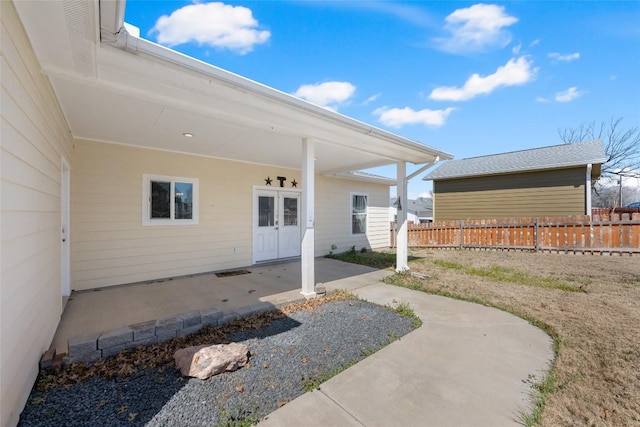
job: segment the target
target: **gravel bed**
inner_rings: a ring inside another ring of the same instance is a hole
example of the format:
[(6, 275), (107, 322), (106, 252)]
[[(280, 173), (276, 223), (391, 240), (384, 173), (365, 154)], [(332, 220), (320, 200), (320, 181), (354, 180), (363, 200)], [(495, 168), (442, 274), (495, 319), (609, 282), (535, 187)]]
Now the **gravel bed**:
[(401, 316), (390, 310), (364, 301), (348, 300), (324, 304), (312, 311), (300, 311), (274, 321), (270, 325), (257, 330), (249, 329), (229, 335), (229, 340), (246, 344), (250, 351), (250, 366), (204, 380), (183, 377), (174, 365), (145, 370), (132, 375), (108, 380), (101, 377), (94, 377), (83, 383), (65, 387), (57, 387), (45, 392), (32, 391), (19, 422), (19, 426), (208, 426), (232, 424), (234, 420), (248, 419), (257, 421), (303, 393), (306, 384), (337, 368), (354, 362), (411, 331), (413, 319)]

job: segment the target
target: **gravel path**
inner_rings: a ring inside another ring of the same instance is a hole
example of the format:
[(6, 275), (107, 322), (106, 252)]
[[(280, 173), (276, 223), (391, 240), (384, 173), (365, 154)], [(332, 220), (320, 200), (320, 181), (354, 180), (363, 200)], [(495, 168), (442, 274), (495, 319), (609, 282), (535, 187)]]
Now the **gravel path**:
[(230, 340), (246, 344), (251, 352), (250, 366), (203, 381), (182, 376), (173, 365), (142, 371), (130, 376), (107, 379), (96, 377), (77, 385), (55, 388), (46, 392), (33, 391), (21, 416), (19, 426), (208, 426), (232, 424), (233, 420), (248, 419), (257, 421), (303, 393), (305, 384), (335, 369), (358, 360), (412, 330), (412, 319), (401, 316), (385, 308), (359, 300), (329, 302), (312, 311), (298, 311), (258, 330), (250, 329), (230, 335)]

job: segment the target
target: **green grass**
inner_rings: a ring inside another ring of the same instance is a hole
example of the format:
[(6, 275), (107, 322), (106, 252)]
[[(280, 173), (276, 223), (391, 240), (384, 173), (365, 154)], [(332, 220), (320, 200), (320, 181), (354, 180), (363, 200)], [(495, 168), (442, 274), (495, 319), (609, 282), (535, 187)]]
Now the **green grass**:
[(250, 414), (246, 414), (239, 410), (235, 410), (231, 413), (225, 409), (221, 409), (219, 416), (219, 424), (216, 425), (216, 427), (249, 427), (257, 425), (257, 420)]
[[(401, 302), (394, 308), (390, 307), (394, 312), (403, 317), (410, 318), (412, 319), (412, 328), (416, 329), (422, 326), (422, 320), (415, 314), (414, 310), (410, 307), (408, 303)], [(389, 343), (394, 341), (399, 337), (395, 336), (389, 336)]]
[(382, 269), (391, 268), (395, 266), (396, 256), (394, 253), (387, 252), (357, 251), (355, 247), (352, 247), (349, 251), (337, 254), (330, 254), (326, 257), (356, 264), (371, 266), (370, 267)]
[(552, 394), (557, 388), (557, 381), (551, 372), (539, 381), (535, 381), (535, 378), (530, 378), (533, 390), (532, 395), (534, 402), (534, 407), (531, 414), (521, 414), (520, 419), (523, 424), (528, 427), (540, 426), (542, 422), (542, 415), (544, 407), (550, 394)]
[(497, 266), (493, 266), (489, 268), (483, 268), (469, 267), (455, 262), (440, 260), (434, 260), (433, 263), (441, 267), (458, 271), (465, 274), (470, 275), (488, 278), (496, 281), (512, 283), (544, 288), (561, 290), (571, 292), (585, 292), (584, 289), (572, 286), (554, 277), (535, 277), (521, 271)]
[[(327, 381), (335, 376), (341, 372), (347, 369), (357, 363), (359, 360), (359, 358), (348, 363), (343, 364), (340, 366), (335, 368), (328, 372), (323, 373), (317, 377), (308, 379), (303, 382), (303, 389), (305, 392), (309, 392), (319, 388), (321, 384)], [(372, 351), (372, 353), (376, 351)]]

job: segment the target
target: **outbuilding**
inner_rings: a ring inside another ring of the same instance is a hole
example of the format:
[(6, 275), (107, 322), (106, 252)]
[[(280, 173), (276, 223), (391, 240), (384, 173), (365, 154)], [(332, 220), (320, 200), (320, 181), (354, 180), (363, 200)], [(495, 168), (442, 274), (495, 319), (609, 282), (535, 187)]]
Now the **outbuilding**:
[(591, 187), (600, 174), (601, 166), (607, 159), (602, 140), (587, 141), (450, 161), (445, 162), (422, 179), (433, 182), (434, 204), (434, 221), (456, 220), (585, 215), (591, 215)]

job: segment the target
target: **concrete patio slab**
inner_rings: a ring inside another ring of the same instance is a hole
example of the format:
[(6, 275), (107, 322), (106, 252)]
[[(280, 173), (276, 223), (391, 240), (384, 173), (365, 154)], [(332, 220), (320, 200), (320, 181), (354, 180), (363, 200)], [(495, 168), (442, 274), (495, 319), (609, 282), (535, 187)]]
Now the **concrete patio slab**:
[[(232, 319), (240, 315), (264, 310), (303, 299), (300, 293), (301, 279), (300, 260), (289, 261), (241, 268), (251, 273), (217, 278), (214, 272), (83, 291), (73, 292), (68, 300), (51, 347), (58, 353), (67, 353), (69, 339), (79, 336), (91, 336), (133, 325), (158, 320), (185, 317), (188, 325), (182, 320), (182, 327), (188, 328), (193, 317), (200, 316), (200, 321), (204, 324)], [(322, 282), (328, 289), (361, 287), (389, 273), (367, 267), (326, 258), (315, 258), (316, 282)]]

